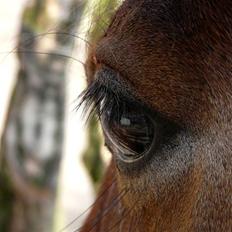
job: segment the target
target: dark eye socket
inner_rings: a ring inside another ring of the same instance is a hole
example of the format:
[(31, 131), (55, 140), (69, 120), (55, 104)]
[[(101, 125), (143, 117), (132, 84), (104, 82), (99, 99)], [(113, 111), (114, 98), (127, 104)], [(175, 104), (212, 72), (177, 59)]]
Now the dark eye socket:
[(130, 101), (131, 102), (124, 102), (121, 104), (116, 105), (109, 110), (102, 113), (101, 117), (101, 121), (103, 129), (106, 135), (110, 141), (112, 145), (114, 150), (124, 162), (134, 162), (145, 156), (151, 147), (154, 141), (155, 137), (156, 126), (149, 113), (140, 105)]
[(150, 158), (154, 157), (158, 150), (163, 144), (176, 145), (170, 141), (180, 128), (179, 126), (162, 116), (145, 105), (136, 98), (128, 86), (118, 78), (118, 75), (111, 69), (105, 67), (97, 72), (95, 81), (80, 95), (82, 100), (79, 106), (85, 103), (85, 111), (89, 117), (95, 113), (97, 113), (101, 122), (107, 145), (117, 160), (118, 167), (128, 173), (133, 171), (137, 172), (139, 169), (144, 167), (148, 162)]
[(129, 98), (118, 99), (114, 101), (110, 101), (106, 98), (102, 100), (103, 109), (101, 110), (100, 119), (101, 123), (106, 139), (106, 144), (112, 152), (119, 168), (121, 170), (125, 173), (130, 174), (134, 173), (137, 174), (139, 170), (142, 170), (149, 163), (150, 159), (155, 158), (158, 151), (162, 146), (167, 145), (171, 147), (176, 146), (174, 137), (181, 128), (177, 125), (146, 106), (143, 103), (139, 102), (133, 98)]

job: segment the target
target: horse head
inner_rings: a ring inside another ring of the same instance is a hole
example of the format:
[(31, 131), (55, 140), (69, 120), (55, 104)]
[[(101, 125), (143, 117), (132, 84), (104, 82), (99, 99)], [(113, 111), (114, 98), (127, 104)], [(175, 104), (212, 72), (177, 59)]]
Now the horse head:
[(112, 160), (107, 172), (98, 198), (82, 230), (83, 232), (92, 231), (136, 231), (140, 232), (167, 231), (232, 231), (232, 116), (231, 112), (232, 104), (232, 2), (228, 0), (219, 1), (189, 0), (176, 1), (172, 0), (126, 0), (115, 14), (108, 29), (93, 49), (86, 65), (89, 85), (82, 99), (98, 113), (105, 138), (106, 145), (112, 154)]

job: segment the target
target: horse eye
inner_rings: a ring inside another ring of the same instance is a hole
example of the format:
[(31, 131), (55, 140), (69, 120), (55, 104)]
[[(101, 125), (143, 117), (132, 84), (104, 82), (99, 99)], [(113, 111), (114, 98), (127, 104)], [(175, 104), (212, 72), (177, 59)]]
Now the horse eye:
[(155, 139), (156, 126), (150, 114), (141, 106), (139, 104), (127, 103), (124, 102), (122, 109), (118, 106), (115, 106), (105, 112), (102, 113), (101, 118), (102, 127), (105, 134), (110, 143), (110, 147), (114, 150), (118, 158), (127, 163), (133, 163), (139, 160), (145, 156), (149, 151)]

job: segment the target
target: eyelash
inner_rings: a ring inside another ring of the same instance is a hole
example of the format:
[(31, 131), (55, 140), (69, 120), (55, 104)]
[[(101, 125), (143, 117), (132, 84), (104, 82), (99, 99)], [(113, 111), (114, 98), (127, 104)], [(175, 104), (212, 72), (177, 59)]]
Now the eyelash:
[[(83, 104), (84, 106), (83, 114), (87, 116), (87, 121), (95, 115), (99, 115), (98, 116), (99, 119), (101, 115), (106, 112), (113, 112), (117, 114), (118, 113), (119, 115), (119, 111), (115, 108), (119, 109), (119, 106), (125, 107), (126, 104), (121, 104), (122, 100), (119, 92), (115, 91), (114, 92), (102, 84), (97, 81), (93, 82), (86, 90), (85, 89), (79, 97), (81, 99), (80, 103), (77, 108), (78, 110)], [(124, 98), (123, 102), (125, 102), (129, 101), (129, 99), (125, 98)]]

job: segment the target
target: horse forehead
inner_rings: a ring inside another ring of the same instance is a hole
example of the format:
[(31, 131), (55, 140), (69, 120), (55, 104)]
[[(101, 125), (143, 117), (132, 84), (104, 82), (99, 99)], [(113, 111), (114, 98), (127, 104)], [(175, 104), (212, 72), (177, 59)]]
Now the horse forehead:
[[(125, 76), (130, 77), (143, 74), (148, 77), (147, 72), (151, 71), (154, 75), (151, 77), (156, 77), (162, 75), (162, 70), (169, 72), (176, 70), (176, 63), (185, 64), (185, 68), (189, 64), (190, 68), (193, 66), (196, 49), (200, 50), (200, 40), (191, 44), (192, 39), (195, 39), (196, 31), (198, 20), (187, 20), (188, 14), (188, 7), (183, 10), (183, 7), (175, 1), (144, 1), (138, 0), (136, 1), (126, 1), (118, 11), (106, 33), (99, 43), (96, 50), (97, 57), (99, 61), (105, 63), (114, 68)], [(205, 49), (210, 53), (210, 45)], [(140, 77), (140, 81), (148, 80)], [(182, 63), (178, 61), (183, 60)]]
[[(230, 32), (232, 32), (232, 19), (230, 11), (231, 6), (226, 10), (217, 5), (213, 0), (210, 7), (202, 1), (191, 1), (179, 0), (181, 1), (167, 0), (163, 1), (157, 0), (146, 1), (138, 0), (126, 0), (123, 4), (114, 17), (111, 24), (99, 45), (97, 51), (97, 55), (100, 60), (111, 62), (111, 66), (115, 66), (121, 72), (126, 70), (131, 71), (130, 67), (138, 73), (134, 64), (139, 64), (138, 69), (144, 66), (161, 66), (167, 67), (176, 62), (182, 60), (185, 65), (193, 66), (197, 60), (199, 66), (202, 62), (202, 56), (207, 57), (211, 55), (215, 49), (221, 49), (224, 54), (226, 49), (217, 47), (218, 44), (228, 44), (231, 48), (231, 39)], [(216, 11), (215, 6), (221, 9)]]

